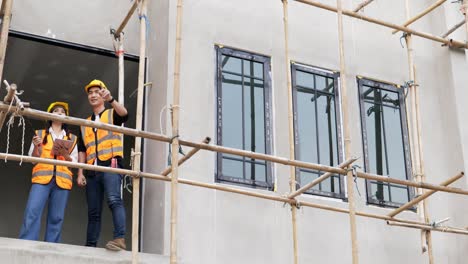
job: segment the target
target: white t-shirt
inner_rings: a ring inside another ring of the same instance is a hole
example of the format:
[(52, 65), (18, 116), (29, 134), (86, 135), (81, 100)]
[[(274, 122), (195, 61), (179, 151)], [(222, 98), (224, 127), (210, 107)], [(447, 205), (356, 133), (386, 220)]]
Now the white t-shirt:
[[(62, 129), (60, 134), (58, 135), (56, 135), (52, 128), (53, 127), (49, 127), (49, 133), (52, 137), (52, 138), (55, 142), (55, 139), (62, 139), (66, 136), (66, 132)], [(78, 152), (76, 144), (75, 145), (70, 155), (72, 162), (77, 162), (78, 158)], [(34, 149), (34, 145), (31, 141), (31, 145), (28, 154), (30, 156), (32, 156), (32, 153)]]

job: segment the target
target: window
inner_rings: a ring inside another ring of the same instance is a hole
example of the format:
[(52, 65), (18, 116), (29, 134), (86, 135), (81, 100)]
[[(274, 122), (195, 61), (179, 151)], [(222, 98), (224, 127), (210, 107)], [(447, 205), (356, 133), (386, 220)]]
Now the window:
[[(292, 79), (294, 118), (295, 150), (296, 159), (307, 162), (316, 163), (333, 166), (338, 165), (341, 161), (342, 151), (340, 121), (340, 111), (338, 81), (338, 73), (318, 70), (314, 68), (293, 64), (291, 69), (292, 73)], [(308, 190), (306, 193), (339, 198), (344, 198), (343, 176), (333, 175), (333, 176)], [(325, 172), (301, 168), (296, 168), (296, 178), (299, 185), (302, 186), (317, 178)]]
[[(368, 172), (400, 179), (407, 180), (410, 174), (410, 159), (408, 145), (408, 137), (404, 97), (403, 91), (395, 86), (359, 78), (358, 82), (360, 98), (361, 116), (361, 121), (363, 133), (363, 140), (365, 160), (365, 170)], [(405, 186), (368, 180), (366, 182), (368, 203), (392, 207), (397, 207), (409, 201), (413, 194), (413, 189)]]
[[(270, 69), (270, 59), (266, 57), (236, 50), (217, 47), (217, 144), (227, 147), (267, 154), (271, 154), (270, 110), (271, 92)], [(270, 162), (229, 154), (217, 153), (217, 166), (216, 181), (236, 183), (255, 187), (272, 188), (271, 169)]]

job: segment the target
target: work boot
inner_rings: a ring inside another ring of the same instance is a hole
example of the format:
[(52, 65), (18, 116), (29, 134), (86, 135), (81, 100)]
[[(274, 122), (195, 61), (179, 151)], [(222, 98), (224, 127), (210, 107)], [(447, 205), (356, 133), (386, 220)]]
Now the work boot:
[(107, 243), (105, 247), (106, 247), (106, 249), (114, 251), (126, 250), (125, 238), (115, 238)]

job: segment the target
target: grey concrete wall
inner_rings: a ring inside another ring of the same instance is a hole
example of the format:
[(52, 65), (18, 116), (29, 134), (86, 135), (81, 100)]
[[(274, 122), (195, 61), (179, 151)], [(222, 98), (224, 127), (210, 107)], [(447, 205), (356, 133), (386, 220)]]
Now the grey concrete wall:
[[(180, 134), (184, 139), (199, 140), (205, 136), (215, 137), (215, 43), (270, 56), (272, 62), (274, 155), (289, 157), (287, 109), (286, 66), (284, 56), (284, 43), (281, 2), (243, 0), (226, 2), (210, 0), (185, 0), (182, 33), (181, 110)], [(189, 263), (292, 263), (291, 209), (276, 203), (221, 192), (181, 186), (179, 190), (178, 254), (181, 259)], [(457, 90), (464, 90), (459, 79), (462, 69), (454, 74), (449, 67), (467, 67), (459, 52), (443, 48), (437, 43), (415, 37), (414, 42), (417, 76), (420, 86), (424, 155), (428, 182), (438, 183), (464, 169), (462, 135), (466, 135), (460, 127), (463, 118)], [(350, 117), (352, 154), (363, 157), (356, 79), (356, 74), (399, 84), (409, 80), (406, 50), (400, 46), (400, 34), (390, 35), (392, 30), (345, 17), (345, 45), (350, 106), (347, 110)], [(290, 58), (294, 61), (339, 71), (337, 23), (336, 14), (290, 1)], [(348, 217), (341, 214), (302, 207), (298, 214), (299, 263), (351, 263), (351, 252)], [(420, 231), (387, 226), (384, 222), (372, 219), (358, 218), (358, 234), (361, 263), (428, 263), (427, 256), (420, 253)], [(468, 218), (464, 203), (467, 198), (448, 194), (437, 194), (428, 201), (432, 220), (451, 217), (450, 225), (461, 226)], [(468, 240), (462, 236), (434, 233), (434, 252), (437, 263), (463, 263), (464, 247), (468, 246)], [(201, 152), (180, 169), (180, 177), (210, 183), (214, 183), (215, 153)], [(377, 1), (364, 10), (364, 14), (395, 23), (405, 22), (404, 1)], [(443, 10), (439, 10), (413, 25), (418, 30), (440, 34), (448, 26)], [(362, 196), (356, 194), (357, 210), (386, 215), (392, 210), (366, 205), (364, 180), (357, 180)], [(276, 165), (274, 169), (278, 182), (278, 195), (288, 192), (289, 171), (288, 167)], [(348, 204), (340, 200), (322, 198), (306, 195), (303, 200), (344, 208)], [(416, 14), (430, 5), (432, 1), (411, 1), (411, 14)], [(176, 1), (170, 4), (169, 38), (174, 36)], [(168, 85), (171, 81), (173, 49), (169, 48)], [(411, 212), (404, 212), (401, 217), (416, 220), (417, 216)], [(360, 1), (344, 1), (346, 8), (350, 9)], [(169, 215), (165, 215), (165, 230), (170, 228)], [(460, 181), (453, 186), (466, 188), (466, 181)], [(165, 237), (165, 249), (169, 249), (169, 237)], [(172, 101), (169, 85), (168, 102)], [(447, 3), (446, 9), (457, 8)], [(264, 190), (256, 190), (260, 193), (272, 193)], [(166, 195), (165, 207), (170, 205)], [(322, 1), (334, 5), (335, 1)]]
[[(131, 5), (130, 1), (108, 1), (102, 0), (86, 2), (77, 0), (67, 1), (54, 0), (45, 2), (30, 0), (16, 0), (13, 5), (13, 15), (11, 27), (12, 29), (57, 39), (98, 47), (113, 50), (111, 38), (109, 32), (110, 28), (117, 28), (127, 13)], [(125, 43), (125, 49), (128, 53), (137, 54), (139, 46), (138, 41), (138, 16), (133, 16), (130, 20), (125, 30), (125, 38), (128, 39)]]
[[(169, 43), (169, 0), (162, 0), (160, 1), (150, 1), (148, 7), (148, 15), (151, 21), (151, 29), (149, 36), (148, 49), (148, 81), (154, 83), (147, 89), (146, 122), (145, 129), (151, 131), (168, 135), (171, 134), (169, 122), (170, 118), (169, 102), (167, 96), (167, 87), (170, 87), (168, 82), (169, 76), (169, 66), (173, 61), (173, 57), (168, 57)], [(166, 183), (158, 181), (148, 180), (144, 180), (143, 186), (142, 207), (142, 230), (141, 237), (142, 249), (144, 252), (159, 253), (165, 253), (164, 242), (168, 237), (167, 232), (164, 228), (165, 218), (169, 209), (165, 204), (167, 193), (165, 187)], [(167, 156), (168, 144), (149, 140), (145, 140), (144, 163), (144, 170), (150, 172), (159, 173), (167, 166)]]

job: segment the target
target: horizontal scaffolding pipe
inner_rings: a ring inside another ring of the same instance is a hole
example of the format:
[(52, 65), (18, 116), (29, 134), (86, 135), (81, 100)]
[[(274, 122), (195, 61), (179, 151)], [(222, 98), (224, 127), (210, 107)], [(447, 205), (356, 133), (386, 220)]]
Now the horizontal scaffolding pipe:
[(115, 31), (114, 36), (115, 38), (119, 38), (119, 37), (123, 31), (123, 30), (127, 24), (133, 14), (137, 8), (140, 1), (141, 0), (134, 0), (134, 2), (127, 14), (123, 21), (121, 23), (117, 30)]
[[(316, 179), (307, 184), (289, 195), (288, 198), (292, 199), (296, 197), (305, 192), (311, 188), (327, 179), (334, 174), (329, 172), (326, 172)], [(339, 168), (346, 168), (357, 160), (357, 158), (352, 158), (338, 165)]]
[[(399, 25), (383, 21), (373, 18), (348, 10), (343, 10), (343, 14), (347, 16), (362, 20), (376, 24), (390, 28), (395, 29), (427, 39), (442, 43), (449, 46), (459, 48), (468, 48), (468, 44), (458, 41), (448, 40), (440, 37), (410, 29)], [(320, 8), (333, 12), (338, 12), (336, 7), (320, 3), (315, 1), (309, 0), (295, 0), (299, 2)]]
[[(448, 0), (439, 0), (427, 8), (419, 14), (414, 17), (410, 19), (401, 26), (406, 27), (411, 24), (418, 20), (441, 5), (447, 1)], [(400, 30), (395, 30), (391, 33), (394, 34), (396, 33)]]
[[(132, 136), (145, 138), (169, 143), (171, 140), (169, 137), (155, 133), (138, 130), (130, 128), (117, 126), (104, 123), (98, 123), (88, 120), (67, 116), (63, 116), (28, 108), (26, 108), (18, 113), (26, 116), (42, 120), (46, 120), (57, 121), (68, 124), (73, 125), (85, 126), (117, 132)], [(344, 175), (346, 175), (347, 170), (329, 166), (288, 159), (271, 155), (236, 149), (229, 148), (221, 146), (193, 142), (180, 139), (179, 143), (185, 146), (217, 152), (242, 156), (257, 159), (274, 162), (286, 165), (316, 170), (329, 172)], [(441, 186), (426, 183), (414, 182), (406, 180), (402, 180), (363, 172), (356, 172), (357, 176), (365, 179), (379, 181), (420, 188), (460, 194), (468, 195), (468, 191), (460, 189)], [(8, 111), (9, 105), (0, 102), (0, 111)], [(9, 112), (16, 112), (16, 107), (12, 106)]]
[[(145, 138), (170, 143), (172, 138), (160, 134), (124, 127), (117, 126), (104, 123), (98, 123), (88, 120), (67, 116), (62, 116), (50, 113), (29, 108), (28, 107), (18, 113), (35, 119), (45, 120), (58, 121), (71, 125), (85, 126), (94, 128), (103, 129), (132, 136)], [(242, 150), (235, 149), (214, 145), (210, 145), (202, 143), (197, 143), (180, 139), (180, 144), (186, 146), (207, 150), (242, 156), (269, 161), (282, 164), (321, 171), (325, 171), (340, 174), (346, 173), (346, 171), (342, 169), (329, 166), (288, 159), (265, 154)], [(0, 102), (0, 111), (16, 112), (16, 107), (12, 106), (10, 110), (8, 105)]]
[[(393, 217), (405, 210), (406, 210), (437, 192), (438, 191), (432, 190), (428, 191), (427, 191), (423, 194), (412, 200), (400, 207), (391, 212), (388, 216)], [(440, 184), (442, 186), (447, 186), (456, 181), (464, 176), (464, 172), (460, 172), (460, 173), (453, 177), (445, 181)]]
[(440, 37), (445, 38), (447, 37), (456, 30), (465, 24), (465, 19), (463, 19), (463, 20), (456, 24), (445, 33)]
[[(52, 159), (48, 159), (12, 154), (0, 153), (0, 159), (11, 160), (13, 161), (35, 163), (42, 163), (54, 165), (65, 166), (72, 168), (78, 168), (95, 171), (113, 173), (132, 176), (133, 177), (140, 177), (168, 182), (170, 182), (172, 178), (161, 175), (124, 169), (85, 164)], [(178, 182), (182, 184), (205, 188), (244, 195), (263, 199), (286, 203), (295, 206), (303, 206), (348, 214), (350, 210), (335, 207), (290, 199), (286, 197), (239, 189), (224, 186), (216, 184), (198, 182), (184, 179), (178, 179)], [(356, 212), (356, 215), (363, 217), (371, 218), (380, 220), (389, 221), (421, 226), (421, 229), (430, 228), (431, 225), (415, 221), (390, 217), (385, 215), (380, 215), (361, 212)], [(434, 231), (453, 233), (459, 233), (456, 232), (437, 230)], [(459, 230), (461, 229), (452, 228), (452, 230)]]
[(456, 228), (441, 226), (430, 226), (417, 224), (401, 223), (392, 221), (388, 221), (387, 224), (393, 226), (397, 226), (411, 228), (420, 229), (430, 231), (435, 231), (449, 233), (468, 235), (468, 231), (466, 230)]

